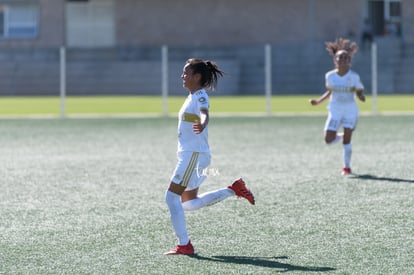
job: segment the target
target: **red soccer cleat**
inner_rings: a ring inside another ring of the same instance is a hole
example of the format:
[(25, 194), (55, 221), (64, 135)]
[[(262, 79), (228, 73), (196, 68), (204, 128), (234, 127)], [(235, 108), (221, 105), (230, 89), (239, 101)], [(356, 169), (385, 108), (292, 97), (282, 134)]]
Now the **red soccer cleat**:
[(341, 174), (344, 175), (348, 175), (352, 174), (351, 168), (343, 168)]
[(191, 241), (189, 241), (187, 245), (178, 245), (172, 250), (164, 253), (164, 255), (193, 255), (194, 253), (194, 249), (191, 243)]
[(253, 195), (249, 189), (246, 186), (243, 180), (241, 178), (237, 180), (231, 185), (227, 187), (233, 190), (238, 197), (241, 197), (246, 199), (253, 205), (255, 204), (255, 200)]

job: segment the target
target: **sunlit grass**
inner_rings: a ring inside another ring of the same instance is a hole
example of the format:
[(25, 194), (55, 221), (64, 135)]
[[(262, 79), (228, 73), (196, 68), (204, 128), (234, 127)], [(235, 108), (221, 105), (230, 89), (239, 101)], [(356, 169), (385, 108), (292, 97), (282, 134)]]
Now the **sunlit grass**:
[[(62, 112), (66, 115), (101, 115), (166, 114), (164, 113), (173, 114), (177, 113), (186, 95), (169, 97), (165, 102), (161, 97), (153, 96), (101, 96), (67, 97), (63, 103), (59, 97), (0, 97), (0, 116), (14, 115), (16, 116), (39, 115), (44, 115), (59, 116)], [(321, 113), (326, 112), (326, 103), (316, 106), (310, 106), (309, 99), (319, 97), (319, 95), (277, 96), (273, 96), (269, 102), (264, 96), (215, 96), (214, 94), (210, 96), (211, 104), (211, 111), (218, 113), (231, 113), (235, 114), (252, 113), (300, 113)], [(414, 95), (381, 95), (377, 99), (376, 112), (414, 112)], [(371, 96), (367, 96), (367, 101), (364, 103), (358, 103), (362, 112), (372, 112), (374, 109)]]

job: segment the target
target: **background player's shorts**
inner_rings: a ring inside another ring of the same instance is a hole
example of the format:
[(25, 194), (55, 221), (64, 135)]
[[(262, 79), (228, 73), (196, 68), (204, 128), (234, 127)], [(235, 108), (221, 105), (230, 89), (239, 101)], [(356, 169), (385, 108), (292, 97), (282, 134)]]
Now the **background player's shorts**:
[(209, 153), (191, 152), (180, 152), (177, 154), (178, 162), (171, 178), (171, 182), (179, 184), (187, 189), (185, 190), (192, 190), (198, 188), (203, 182), (207, 178), (206, 168), (210, 165), (211, 157)]
[(324, 130), (337, 131), (341, 126), (344, 128), (355, 129), (357, 124), (358, 118), (358, 110), (356, 106), (351, 106), (348, 108), (335, 108), (331, 106), (329, 108), (329, 112), (328, 117), (326, 121)]

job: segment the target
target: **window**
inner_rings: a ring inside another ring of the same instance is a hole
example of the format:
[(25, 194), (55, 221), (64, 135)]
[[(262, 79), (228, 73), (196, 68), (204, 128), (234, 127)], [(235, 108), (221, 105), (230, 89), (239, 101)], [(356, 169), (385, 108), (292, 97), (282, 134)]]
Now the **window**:
[(385, 35), (398, 36), (400, 36), (401, 32), (401, 1), (397, 0), (388, 0), (384, 2), (385, 6)]
[(39, 9), (37, 5), (31, 4), (4, 4), (0, 6), (0, 37), (7, 38), (32, 38), (36, 37), (38, 33), (39, 17)]
[(389, 5), (389, 16), (392, 17), (396, 17), (400, 18), (401, 16), (401, 2), (400, 2), (394, 1), (396, 2), (390, 2)]
[(371, 22), (374, 35), (384, 35), (393, 37), (397, 37), (401, 36), (401, 29), (402, 7), (402, 0), (367, 0), (368, 5), (367, 8), (367, 17)]

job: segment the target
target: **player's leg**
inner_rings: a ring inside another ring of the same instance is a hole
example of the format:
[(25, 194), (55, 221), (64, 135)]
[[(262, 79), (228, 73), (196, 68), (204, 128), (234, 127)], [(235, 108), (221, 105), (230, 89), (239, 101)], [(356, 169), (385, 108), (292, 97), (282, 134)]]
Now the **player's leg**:
[(210, 155), (201, 153), (199, 155), (199, 160), (197, 164), (196, 173), (193, 174), (189, 185), (183, 193), (181, 197), (184, 210), (190, 211), (199, 209), (203, 207), (212, 205), (221, 201), (235, 194), (230, 188), (225, 188), (205, 193), (198, 195), (198, 190), (200, 185), (204, 182), (207, 177), (206, 170), (210, 163)]
[(186, 222), (183, 208), (181, 204), (181, 195), (185, 188), (182, 186), (173, 182), (171, 182), (169, 187), (165, 195), (165, 199), (170, 212), (170, 219), (175, 233), (178, 239), (179, 245), (185, 245), (189, 242), (189, 238), (187, 232), (186, 226)]
[(351, 143), (352, 135), (354, 129), (348, 128), (344, 128), (343, 140), (343, 144), (349, 144)]
[(199, 209), (206, 206), (210, 206), (222, 201), (232, 196), (242, 197), (248, 200), (251, 204), (255, 204), (255, 200), (253, 195), (249, 189), (246, 186), (243, 180), (240, 178), (233, 182), (234, 183), (226, 188), (222, 188), (214, 191), (207, 192), (195, 197), (192, 196), (192, 199), (183, 200), (183, 206), (184, 210), (190, 211)]
[(353, 132), (356, 127), (358, 118), (357, 120), (358, 113), (357, 109), (353, 109), (355, 110), (350, 110), (344, 119), (343, 124), (344, 128), (343, 147), (343, 153), (344, 167), (342, 171), (343, 176), (344, 175), (350, 174), (352, 173), (351, 168), (352, 146), (351, 139), (352, 141), (352, 136)]
[[(190, 193), (190, 194), (186, 194), (185, 193), (187, 193), (187, 191), (183, 193), (183, 203), (182, 203), (184, 210), (190, 211), (197, 210), (203, 207), (212, 205), (222, 201), (231, 196), (234, 196), (235, 194), (231, 189), (227, 188), (224, 188), (213, 191), (204, 193), (198, 196), (193, 197), (195, 196), (191, 193), (193, 190), (189, 191)], [(184, 198), (184, 194), (185, 194), (185, 199)]]
[(341, 124), (341, 118), (339, 113), (334, 110), (330, 110), (326, 121), (324, 129), (325, 131), (325, 140), (326, 144), (331, 145), (336, 143), (342, 140), (343, 134), (337, 132)]
[(343, 150), (344, 166), (342, 173), (343, 174), (350, 174), (351, 172), (351, 166), (352, 146), (351, 141), (353, 130), (353, 129), (348, 128), (344, 128)]
[(326, 144), (331, 145), (335, 144), (342, 140), (343, 136), (343, 133), (339, 133), (336, 131), (328, 130), (326, 131), (325, 132), (325, 140)]
[(165, 253), (166, 255), (181, 254), (193, 254), (194, 250), (188, 236), (184, 211), (181, 201), (181, 197), (187, 187), (190, 183), (191, 178), (196, 171), (199, 153), (193, 152), (185, 152), (178, 155), (179, 160), (172, 177), (170, 185), (166, 193), (165, 199), (169, 209), (171, 222), (179, 243), (175, 249)]

